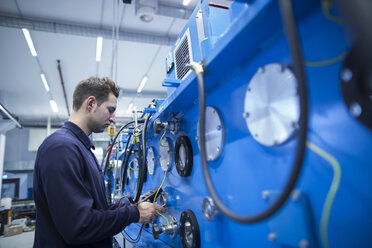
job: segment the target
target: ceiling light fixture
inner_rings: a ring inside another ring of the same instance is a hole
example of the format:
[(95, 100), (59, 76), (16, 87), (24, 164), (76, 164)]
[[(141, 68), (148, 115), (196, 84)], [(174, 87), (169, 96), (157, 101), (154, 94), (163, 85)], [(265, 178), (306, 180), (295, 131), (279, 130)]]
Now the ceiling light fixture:
[(46, 80), (45, 74), (43, 73), (40, 74), (40, 75), (46, 91), (49, 92), (50, 89), (49, 88), (48, 84)]
[(100, 62), (101, 60), (102, 49), (103, 39), (102, 37), (97, 37), (96, 53), (96, 62)]
[(24, 28), (22, 28), (22, 30), (28, 45), (31, 52), (32, 56), (37, 56), (37, 54), (34, 46), (29, 32), (28, 29)]
[(141, 92), (147, 81), (148, 79), (148, 77), (149, 76), (145, 75), (142, 80), (137, 90), (137, 93), (141, 93)]
[(134, 105), (135, 104), (131, 103), (130, 104), (126, 112), (128, 114), (130, 114), (132, 112)]
[(189, 4), (191, 0), (183, 0), (183, 5), (185, 6), (189, 5)]
[(58, 111), (58, 107), (55, 101), (54, 100), (50, 100), (50, 104), (52, 109), (54, 113), (57, 113)]
[(18, 128), (22, 128), (21, 124), (17, 121), (9, 111), (1, 104), (0, 105), (0, 111), (1, 111), (10, 119), (15, 123)]

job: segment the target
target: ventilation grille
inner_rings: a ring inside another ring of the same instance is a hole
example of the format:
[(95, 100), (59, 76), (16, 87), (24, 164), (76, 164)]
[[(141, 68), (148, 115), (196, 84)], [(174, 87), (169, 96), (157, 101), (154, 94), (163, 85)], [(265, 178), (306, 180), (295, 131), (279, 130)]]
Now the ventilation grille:
[(189, 32), (186, 32), (184, 36), (175, 51), (175, 58), (176, 78), (179, 79), (183, 79), (190, 69), (190, 68), (186, 65), (190, 63), (190, 50), (189, 43), (190, 45), (189, 38)]

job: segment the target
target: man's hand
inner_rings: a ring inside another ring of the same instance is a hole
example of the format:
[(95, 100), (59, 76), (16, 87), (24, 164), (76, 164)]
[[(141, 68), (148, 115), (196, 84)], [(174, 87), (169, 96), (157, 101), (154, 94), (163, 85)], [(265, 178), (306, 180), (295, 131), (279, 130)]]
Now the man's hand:
[[(138, 203), (137, 207), (140, 213), (140, 218), (138, 222), (142, 224), (151, 222), (157, 219), (158, 215), (155, 211), (154, 208), (153, 204), (149, 202), (143, 202), (139, 204)], [(159, 205), (155, 204), (156, 210), (159, 212), (163, 212), (165, 211), (163, 207)]]

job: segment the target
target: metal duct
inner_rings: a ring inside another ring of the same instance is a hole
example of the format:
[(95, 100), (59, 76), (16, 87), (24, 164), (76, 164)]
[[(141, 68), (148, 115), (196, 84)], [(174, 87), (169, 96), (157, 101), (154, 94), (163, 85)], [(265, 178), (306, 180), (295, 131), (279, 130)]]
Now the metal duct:
[[(0, 26), (8, 27), (13, 28), (26, 28), (30, 30), (49, 32), (83, 36), (94, 37), (100, 36), (107, 39), (112, 39), (112, 30), (103, 28), (102, 29), (97, 26), (86, 26), (75, 24), (68, 24), (45, 20), (40, 20), (32, 18), (22, 18), (3, 15), (5, 14), (0, 14)], [(140, 33), (128, 32), (124, 31), (120, 31), (119, 36), (119, 40), (163, 45), (169, 45), (167, 46), (173, 45), (178, 36), (171, 36), (163, 37), (165, 36), (148, 35)]]

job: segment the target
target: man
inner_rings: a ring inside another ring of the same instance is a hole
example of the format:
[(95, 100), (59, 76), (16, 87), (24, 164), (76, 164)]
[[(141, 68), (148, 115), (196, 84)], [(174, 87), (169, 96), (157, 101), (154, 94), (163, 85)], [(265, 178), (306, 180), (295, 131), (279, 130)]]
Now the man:
[[(91, 150), (94, 146), (88, 136), (93, 132), (102, 132), (108, 126), (115, 121), (115, 112), (119, 90), (116, 84), (108, 78), (92, 77), (82, 81), (76, 86), (73, 96), (73, 111), (69, 120), (65, 122), (62, 128), (46, 138), (39, 148), (35, 162), (34, 179), (34, 197), (36, 205), (36, 227), (34, 247), (112, 247), (111, 237), (121, 231), (126, 226), (133, 222), (146, 223), (158, 218), (153, 206), (149, 201), (136, 206), (125, 204), (121, 208), (117, 204), (108, 205), (106, 200), (103, 174), (95, 156)], [(156, 205), (157, 211), (163, 211), (162, 206)]]

